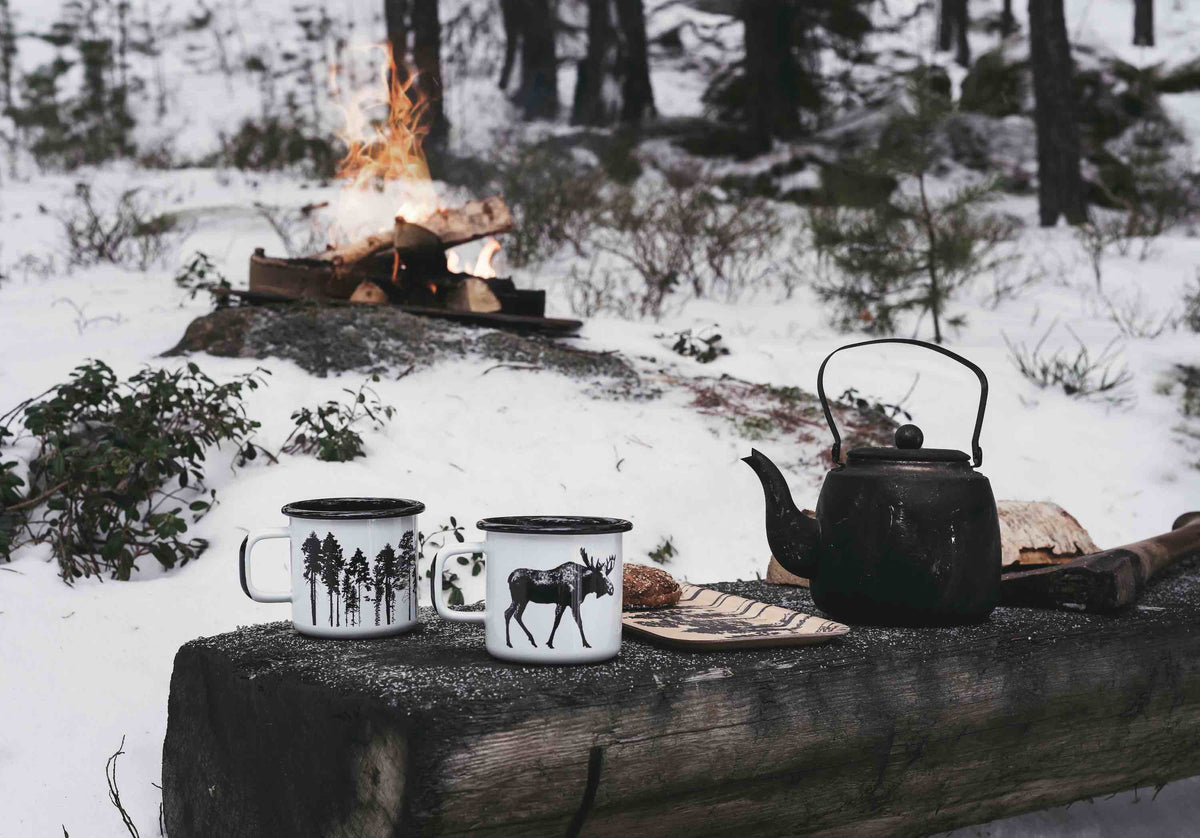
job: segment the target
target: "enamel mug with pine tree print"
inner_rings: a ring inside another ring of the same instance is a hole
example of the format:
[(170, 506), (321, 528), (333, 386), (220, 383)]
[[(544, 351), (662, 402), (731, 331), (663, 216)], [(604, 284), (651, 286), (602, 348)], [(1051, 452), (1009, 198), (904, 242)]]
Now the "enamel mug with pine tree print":
[[(240, 575), (243, 591), (257, 602), (291, 602), (295, 628), (303, 634), (329, 638), (360, 638), (403, 633), (417, 625), (417, 515), (425, 509), (421, 502), (403, 499), (377, 498), (331, 498), (300, 501), (283, 506), (282, 513), (290, 518), (290, 526), (253, 531), (242, 543), (240, 554)], [(292, 588), (289, 592), (263, 592), (253, 584), (249, 557), (256, 543), (271, 538), (289, 538)]]
[[(485, 542), (455, 544), (444, 548), (436, 555), (431, 576), (433, 602), (439, 616), (446, 620), (484, 623), (486, 651), (498, 658), (517, 662), (548, 664), (577, 664), (608, 660), (619, 653), (622, 628), (622, 537), (633, 525), (621, 519), (571, 516), (517, 516), (483, 519), (476, 526), (487, 533)], [(443, 601), (444, 595), (436, 581), (441, 579), (445, 562), (452, 557), (484, 552), (486, 560), (486, 611), (454, 611)]]

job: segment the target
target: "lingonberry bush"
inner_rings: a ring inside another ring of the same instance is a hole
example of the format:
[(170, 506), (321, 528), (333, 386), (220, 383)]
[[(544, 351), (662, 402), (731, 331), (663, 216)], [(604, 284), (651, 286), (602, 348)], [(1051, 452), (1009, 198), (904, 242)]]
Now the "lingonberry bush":
[[(351, 398), (349, 404), (330, 400), (313, 408), (301, 407), (290, 416), (295, 426), (283, 446), (280, 453), (295, 454), (314, 454), (319, 460), (343, 462), (365, 455), (362, 438), (354, 426), (363, 420), (369, 420), (377, 431), (394, 415), (394, 406), (383, 404), (376, 391), (365, 382), (356, 390), (342, 388)], [(374, 374), (369, 381), (377, 383), (380, 377)]]
[(0, 559), (10, 560), (12, 551), (27, 544), (48, 544), (66, 582), (95, 575), (128, 580), (142, 558), (151, 556), (167, 569), (197, 558), (208, 545), (204, 539), (187, 537), (188, 526), (203, 517), (215, 503), (215, 491), (206, 487), (204, 465), (209, 450), (226, 443), (236, 446), (238, 465), (264, 452), (251, 440), (260, 423), (248, 419), (243, 402), (245, 394), (263, 384), (268, 371), (260, 369), (218, 384), (192, 362), (173, 370), (147, 368), (122, 381), (103, 361), (91, 360), (77, 367), (68, 380), (21, 404), (0, 418), (0, 446), (31, 442), (33, 451), (22, 478), (17, 460), (0, 461)]

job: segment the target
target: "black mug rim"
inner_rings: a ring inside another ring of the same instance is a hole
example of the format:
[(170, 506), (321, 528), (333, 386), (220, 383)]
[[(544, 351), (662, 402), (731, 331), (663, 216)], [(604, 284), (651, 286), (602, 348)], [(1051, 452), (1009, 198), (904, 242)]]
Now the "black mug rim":
[(631, 530), (633, 526), (631, 522), (623, 519), (604, 517), (560, 515), (537, 515), (533, 516), (501, 516), (482, 519), (477, 522), (476, 528), (488, 532), (534, 534), (561, 534), (570, 535), (622, 533)]
[(424, 503), (412, 499), (371, 497), (339, 497), (337, 498), (317, 498), (291, 502), (283, 506), (281, 510), (282, 514), (292, 518), (327, 520), (356, 520), (397, 518), (413, 516), (425, 510)]

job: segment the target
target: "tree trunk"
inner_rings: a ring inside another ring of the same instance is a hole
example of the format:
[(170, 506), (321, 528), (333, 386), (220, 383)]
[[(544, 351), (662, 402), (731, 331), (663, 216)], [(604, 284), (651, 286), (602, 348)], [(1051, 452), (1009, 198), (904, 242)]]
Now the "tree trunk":
[(522, 20), (523, 0), (500, 0), (501, 13), (505, 34), (505, 57), (498, 83), (500, 89), (505, 91), (508, 89), (515, 60), (523, 38)]
[(572, 123), (586, 125), (608, 125), (619, 119), (623, 122), (636, 124), (653, 111), (653, 97), (649, 77), (644, 13), (642, 0), (588, 0), (588, 39), (587, 54), (579, 65), (572, 112)]
[(968, 8), (968, 0), (955, 0), (956, 26), (956, 63), (965, 68), (970, 68), (970, 48), (968, 38), (969, 17)]
[(402, 75), (402, 81), (407, 79), (408, 29), (408, 18), (409, 4), (408, 0), (384, 0), (384, 10), (386, 34), (391, 50), (392, 60), (397, 72)]
[(772, 137), (794, 137), (800, 133), (799, 111), (801, 96), (799, 80), (805, 75), (792, 52), (797, 18), (792, 3), (773, 0), (746, 0), (741, 7), (741, 17), (744, 27), (745, 52), (744, 65), (746, 86), (745, 97), (748, 128), (763, 150), (769, 148)]
[(588, 11), (587, 32), (587, 53), (578, 66), (571, 120), (573, 124), (590, 125), (607, 125), (614, 121), (619, 104), (614, 94), (621, 62), (620, 49), (613, 18), (613, 0), (587, 0)]
[(1087, 217), (1080, 167), (1080, 142), (1073, 85), (1073, 69), (1063, 10), (1063, 0), (1029, 0), (1030, 37), (1035, 96), (1035, 122), (1037, 131), (1039, 211), (1041, 226), (1054, 226), (1061, 215), (1073, 225), (1085, 222)]
[(937, 35), (937, 48), (939, 52), (946, 52), (952, 49), (954, 24), (953, 9), (954, 0), (940, 0)]
[(649, 71), (645, 17), (643, 0), (616, 0), (617, 22), (625, 50), (625, 72), (622, 84), (622, 102), (621, 121), (636, 124), (654, 113), (654, 103)]
[(1134, 27), (1133, 44), (1140, 46), (1155, 46), (1154, 30), (1153, 0), (1134, 0)]
[(1003, 5), (1000, 20), (1000, 34), (1005, 37), (1012, 34), (1016, 31), (1017, 27), (1012, 7), (1012, 0), (1003, 0)]
[(968, 39), (969, 16), (968, 11), (968, 0), (941, 0), (938, 33), (938, 50), (948, 51), (954, 48), (956, 52), (956, 62), (964, 67), (970, 67), (970, 49)]
[(440, 57), (441, 35), (438, 0), (413, 0), (411, 19), (413, 34), (412, 56), (414, 68), (417, 74), (417, 86), (420, 93), (428, 104), (427, 121), (429, 128), (428, 141), (435, 145), (443, 145), (448, 137), (449, 126), (445, 116), (443, 100), (443, 81)]
[(558, 112), (557, 77), (557, 61), (555, 39), (555, 4), (550, 0), (522, 0), (521, 9), (523, 19), (521, 45), (521, 84), (516, 96), (517, 104), (522, 108), (524, 119), (554, 118)]

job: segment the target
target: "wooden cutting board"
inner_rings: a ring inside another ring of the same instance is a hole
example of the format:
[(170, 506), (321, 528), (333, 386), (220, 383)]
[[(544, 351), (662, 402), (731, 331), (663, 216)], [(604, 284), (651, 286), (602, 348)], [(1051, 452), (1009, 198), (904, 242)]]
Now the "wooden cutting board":
[(775, 646), (806, 645), (822, 643), (847, 633), (850, 627), (840, 623), (773, 605), (705, 588), (684, 584), (680, 601), (673, 608), (639, 611), (625, 611), (622, 618), (625, 631), (663, 644), (696, 650), (719, 650)]

